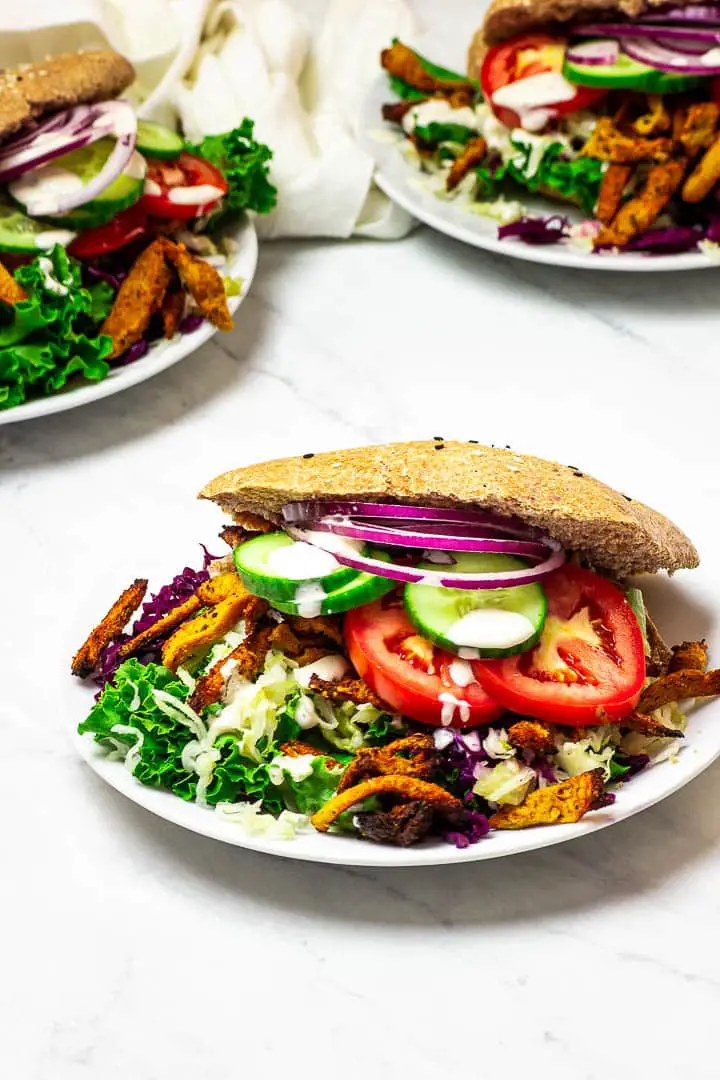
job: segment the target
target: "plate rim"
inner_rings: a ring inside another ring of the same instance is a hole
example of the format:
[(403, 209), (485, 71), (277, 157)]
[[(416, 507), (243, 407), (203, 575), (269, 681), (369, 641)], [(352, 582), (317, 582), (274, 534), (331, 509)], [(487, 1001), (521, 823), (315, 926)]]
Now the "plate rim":
[[(131, 802), (159, 818), (201, 836), (247, 850), (304, 862), (378, 869), (410, 869), (425, 866), (442, 866), (481, 862), (542, 849), (593, 834), (629, 819), (675, 794), (711, 766), (720, 756), (720, 725), (708, 717), (707, 727), (715, 739), (703, 752), (689, 740), (676, 761), (664, 760), (632, 779), (632, 787), (619, 786), (617, 801), (610, 807), (596, 811), (574, 824), (541, 826), (530, 829), (497, 832), (462, 850), (440, 840), (404, 849), (359, 842), (356, 838), (329, 836), (312, 832), (304, 832), (289, 840), (250, 835), (235, 824), (221, 819), (215, 811), (181, 799), (166, 790), (148, 787), (136, 780), (121, 761), (111, 759), (88, 732), (81, 736), (75, 728), (71, 734), (76, 751), (98, 777)], [(720, 701), (710, 700), (690, 717), (690, 725), (701, 726), (704, 714), (720, 706)], [(494, 846), (493, 839), (499, 835), (512, 845), (509, 850), (503, 845)], [(668, 781), (658, 786), (657, 778), (650, 780), (659, 768)], [(87, 686), (75, 686), (72, 696), (78, 700), (81, 692), (87, 693)]]
[[(132, 364), (116, 369), (100, 382), (83, 385), (68, 391), (33, 400), (0, 412), (0, 425), (23, 422), (71, 410), (111, 396), (151, 378), (184, 359), (212, 338), (219, 330), (205, 320), (195, 331), (168, 341), (161, 340), (153, 344), (146, 355)], [(229, 311), (234, 315), (249, 292), (256, 273), (259, 249), (256, 227), (251, 216), (246, 213), (235, 228), (225, 230), (224, 234), (241, 245), (229, 260), (229, 277), (243, 279), (239, 295), (228, 298)]]
[[(527, 245), (519, 241), (501, 240), (496, 236), (497, 222), (463, 211), (451, 202), (446, 204), (407, 182), (421, 175), (396, 151), (396, 165), (388, 165), (387, 155), (379, 148), (391, 146), (390, 142), (372, 136), (381, 130), (380, 105), (390, 95), (383, 73), (376, 76), (362, 102), (357, 125), (357, 135), (360, 146), (374, 161), (374, 182), (388, 197), (421, 222), (432, 229), (470, 246), (523, 261), (555, 267), (613, 272), (672, 272), (720, 269), (720, 264), (701, 252), (687, 252), (674, 255), (647, 255), (637, 252), (596, 256), (568, 245)], [(485, 235), (478, 226), (485, 223), (492, 232)], [(562, 214), (562, 204), (553, 207), (556, 214)], [(433, 47), (424, 41), (423, 48)]]

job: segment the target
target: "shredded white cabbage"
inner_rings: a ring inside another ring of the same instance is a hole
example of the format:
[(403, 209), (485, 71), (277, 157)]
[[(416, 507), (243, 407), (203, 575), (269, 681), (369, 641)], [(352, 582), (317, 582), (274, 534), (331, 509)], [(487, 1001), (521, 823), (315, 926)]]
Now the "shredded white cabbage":
[(292, 839), (301, 831), (309, 826), (309, 818), (305, 815), (283, 810), (277, 818), (270, 814), (261, 812), (261, 801), (250, 803), (218, 803), (215, 810), (222, 818), (236, 824), (248, 835), (264, 835), (274, 839)]
[(475, 767), (476, 782), (473, 789), (475, 793), (497, 805), (520, 805), (536, 782), (536, 775), (533, 769), (520, 763), (516, 758), (510, 758), (493, 767), (480, 764)]

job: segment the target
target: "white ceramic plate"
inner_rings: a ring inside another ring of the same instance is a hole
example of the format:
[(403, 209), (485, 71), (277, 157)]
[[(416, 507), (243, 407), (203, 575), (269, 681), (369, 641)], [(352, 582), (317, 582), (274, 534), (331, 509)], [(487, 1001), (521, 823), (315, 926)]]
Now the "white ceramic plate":
[[(129, 799), (160, 817), (197, 833), (236, 846), (283, 857), (333, 864), (395, 868), (463, 863), (496, 858), (545, 847), (590, 834), (630, 817), (674, 793), (707, 768), (720, 754), (720, 699), (712, 699), (691, 713), (684, 747), (675, 761), (659, 762), (618, 788), (615, 805), (591, 814), (575, 825), (548, 826), (516, 831), (497, 831), (463, 851), (437, 839), (406, 849), (379, 845), (348, 837), (305, 832), (288, 841), (248, 835), (210, 809), (203, 808), (162, 791), (142, 786), (119, 761), (110, 760), (89, 734), (74, 739), (81, 756), (103, 780)], [(698, 607), (694, 593), (712, 596), (713, 582), (709, 577), (704, 588), (701, 569), (670, 582), (661, 578), (643, 584), (649, 607), (669, 641), (680, 641), (693, 636), (718, 641), (720, 619), (708, 609)], [(92, 707), (93, 690), (75, 681), (68, 686), (62, 705), (71, 732)], [(687, 592), (682, 578), (692, 582), (692, 592)], [(97, 607), (98, 588), (93, 590), (93, 609)], [(103, 596), (112, 593), (112, 588), (103, 588)]]
[[(114, 369), (102, 382), (83, 384), (45, 398), (30, 401), (10, 409), (0, 411), (0, 425), (36, 418), (71, 409), (107, 397), (146, 380), (178, 362), (199, 348), (218, 331), (209, 323), (204, 321), (195, 332), (176, 336), (171, 340), (161, 340), (155, 343), (144, 357), (127, 366)], [(247, 294), (253, 279), (257, 264), (258, 246), (256, 231), (250, 218), (246, 218), (236, 229), (227, 233), (238, 245), (237, 250), (230, 255), (223, 274), (242, 281), (241, 293), (228, 299), (229, 310), (234, 314)]]
[[(396, 127), (382, 121), (381, 105), (395, 99), (384, 73), (380, 73), (373, 84), (364, 103), (359, 122), (358, 135), (360, 144), (376, 163), (375, 182), (391, 199), (428, 226), (465, 243), (490, 251), (527, 261), (565, 267), (612, 271), (671, 271), (716, 268), (720, 265), (701, 252), (650, 256), (639, 252), (594, 254), (565, 242), (550, 245), (530, 246), (517, 239), (498, 240), (498, 223), (463, 208), (464, 195), (452, 201), (441, 199), (427, 188), (427, 177), (401, 152), (405, 142)], [(519, 193), (517, 197), (533, 216), (564, 215), (576, 224), (585, 218), (580, 209), (526, 193)], [(425, 55), (455, 70), (464, 71), (465, 43), (454, 48), (424, 41), (418, 46)]]

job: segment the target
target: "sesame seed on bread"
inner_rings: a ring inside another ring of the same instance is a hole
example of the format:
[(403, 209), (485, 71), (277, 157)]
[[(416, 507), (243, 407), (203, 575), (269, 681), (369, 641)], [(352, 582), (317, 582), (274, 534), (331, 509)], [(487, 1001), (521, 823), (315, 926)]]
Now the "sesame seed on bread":
[(253, 514), (280, 525), (283, 505), (290, 501), (334, 498), (483, 508), (501, 515), (517, 516), (561, 542), (567, 549), (581, 552), (593, 564), (621, 576), (664, 569), (670, 571), (698, 565), (698, 552), (681, 530), (661, 514), (633, 500), (575, 468), (507, 450), (470, 443), (430, 441), (388, 444), (277, 460), (225, 472), (205, 486), (198, 496), (213, 501), (229, 514)]
[[(578, 20), (593, 21), (597, 19), (622, 17), (635, 18), (654, 8), (667, 6), (667, 0), (493, 0), (486, 13), (482, 30), (474, 37), (469, 54), (469, 74), (473, 75), (477, 70), (476, 64), (481, 49), (518, 34), (541, 29), (547, 30)], [(679, 0), (675, 6), (684, 6), (697, 0)]]
[(94, 51), (58, 54), (41, 61), (0, 71), (0, 140), (7, 138), (51, 112), (80, 104), (90, 104), (117, 97), (134, 79), (134, 68), (124, 57), (111, 50)]

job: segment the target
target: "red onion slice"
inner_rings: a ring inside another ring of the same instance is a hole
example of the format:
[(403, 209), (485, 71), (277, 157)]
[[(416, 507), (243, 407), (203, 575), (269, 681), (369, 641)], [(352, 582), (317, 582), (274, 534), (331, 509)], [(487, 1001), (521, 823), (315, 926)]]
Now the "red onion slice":
[(591, 66), (611, 66), (616, 63), (619, 53), (619, 44), (617, 40), (611, 39), (601, 39), (569, 45), (566, 52), (567, 60), (573, 63)]
[(706, 25), (720, 25), (720, 6), (689, 4), (684, 7), (672, 7), (662, 12), (642, 15), (638, 21), (644, 23), (686, 22), (691, 24)]
[(454, 573), (449, 571), (421, 569), (389, 563), (359, 554), (354, 541), (336, 534), (289, 526), (286, 530), (294, 539), (309, 543), (333, 554), (339, 562), (360, 571), (406, 583), (418, 583), (438, 587), (469, 589), (496, 589), (528, 584), (541, 579), (565, 562), (565, 552), (557, 542), (548, 540), (549, 556), (537, 565), (520, 570), (482, 574)]
[(402, 523), (417, 524), (424, 522), (442, 522), (469, 525), (480, 525), (502, 531), (507, 534), (535, 537), (538, 532), (515, 517), (505, 517), (482, 510), (421, 506), (410, 504), (382, 503), (342, 500), (320, 500), (287, 503), (282, 508), (283, 519), (290, 524), (309, 524), (329, 515), (384, 519), (392, 519), (392, 524), (397, 527)]
[[(706, 77), (720, 74), (720, 47), (716, 45), (700, 56), (692, 57), (661, 45), (654, 41), (640, 41), (633, 38), (622, 38), (620, 43), (624, 52), (634, 60), (665, 72)], [(717, 54), (716, 62), (704, 63), (702, 56), (707, 57), (710, 53)]]
[(82, 106), (66, 112), (66, 123), (64, 127), (35, 133), (35, 138), (16, 153), (12, 153), (12, 147), (6, 147), (0, 160), (0, 182), (7, 182), (75, 149), (81, 148), (106, 136), (115, 136), (116, 142), (102, 170), (79, 190), (52, 195), (39, 191), (36, 197), (27, 203), (26, 212), (32, 216), (58, 215), (94, 199), (117, 178), (130, 161), (135, 147), (137, 132), (137, 119), (130, 105), (123, 101), (112, 101), (90, 106)]
[(443, 531), (426, 531), (420, 528), (412, 530), (391, 528), (386, 525), (371, 525), (362, 520), (357, 522), (346, 516), (331, 515), (312, 522), (313, 529), (376, 544), (394, 547), (434, 549), (443, 551), (476, 552), (495, 552), (542, 559), (548, 552), (548, 544), (528, 539), (522, 540), (484, 536), (479, 526), (473, 526), (471, 532), (467, 527), (451, 526)]
[(706, 42), (708, 47), (720, 43), (720, 28), (687, 27), (665, 26), (661, 27), (644, 25), (636, 22), (629, 21), (625, 23), (611, 23), (585, 24), (572, 27), (569, 32), (574, 36), (622, 38), (626, 37), (656, 39), (660, 33), (665, 38), (673, 38), (677, 40), (694, 40)]
[(695, 39), (691, 40), (677, 39), (664, 37), (659, 34), (654, 40), (656, 44), (669, 49), (675, 52), (690, 56), (692, 55), (696, 56), (708, 52), (708, 42), (700, 42)]

